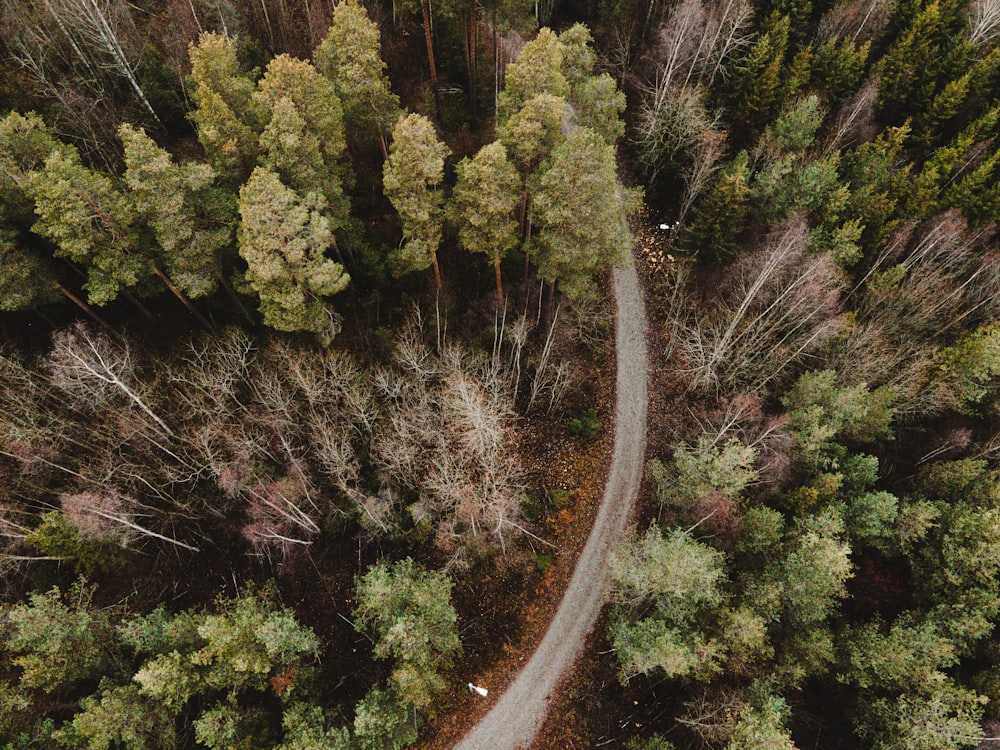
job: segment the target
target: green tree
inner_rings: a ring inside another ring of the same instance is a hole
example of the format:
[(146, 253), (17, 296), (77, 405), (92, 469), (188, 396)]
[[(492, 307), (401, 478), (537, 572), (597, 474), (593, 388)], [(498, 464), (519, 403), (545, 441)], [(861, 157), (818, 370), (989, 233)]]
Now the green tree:
[(613, 554), (611, 561), (615, 605), (609, 630), (624, 680), (661, 669), (668, 677), (692, 676), (698, 679), (709, 679), (719, 672), (724, 646), (708, 632), (706, 624), (725, 602), (726, 572), (722, 553), (693, 539), (689, 534), (679, 529), (663, 534), (654, 523), (642, 537), (622, 547)]
[(554, 286), (558, 280), (560, 289), (573, 299), (589, 296), (594, 290), (593, 276), (628, 262), (632, 239), (626, 217), (637, 209), (639, 194), (623, 187), (617, 180), (614, 148), (605, 143), (599, 135), (586, 128), (577, 128), (554, 150), (550, 159), (535, 181), (532, 200), (532, 216), (541, 229), (538, 239), (537, 260), (539, 276)]
[(192, 97), (195, 107), (190, 115), (205, 153), (218, 175), (234, 184), (242, 183), (253, 169), (257, 148), (258, 119), (253, 99), (255, 74), (242, 69), (238, 59), (237, 40), (228, 36), (207, 32), (200, 35), (197, 44), (192, 43), (189, 48), (192, 70), (189, 80), (193, 88)]
[(448, 667), (461, 648), (457, 628), (457, 614), (450, 602), (451, 582), (442, 574), (423, 570), (409, 558), (393, 563), (384, 561), (372, 567), (357, 583), (357, 603), (354, 612), (358, 629), (369, 628), (376, 633), (375, 654), (378, 658), (394, 658), (395, 664), (389, 681), (395, 695), (401, 700), (419, 710), (430, 705), (433, 695), (445, 686), (440, 670)]
[(102, 685), (97, 694), (84, 698), (80, 704), (80, 709), (69, 724), (60, 729), (56, 737), (64, 746), (92, 750), (148, 750), (159, 749), (168, 750), (175, 747), (175, 723), (173, 714), (163, 706), (141, 694), (139, 685), (112, 686)]
[(725, 262), (734, 258), (738, 249), (738, 238), (745, 225), (749, 210), (748, 159), (746, 152), (740, 152), (735, 159), (723, 169), (717, 181), (694, 207), (690, 219), (678, 230), (675, 242), (678, 248), (694, 254), (701, 260), (716, 262)]
[(968, 405), (980, 403), (995, 390), (997, 379), (1000, 374), (1000, 321), (985, 324), (961, 337), (955, 344), (940, 351), (938, 357), (938, 371), (935, 380), (945, 400), (959, 410), (968, 409)]
[(341, 266), (324, 255), (333, 242), (329, 219), (322, 213), (323, 199), (314, 192), (301, 196), (283, 184), (276, 173), (258, 166), (240, 192), (239, 208), (241, 222), (238, 232), (239, 253), (248, 263), (247, 281), (260, 298), (263, 317), (266, 324), (283, 331), (310, 331), (328, 343), (340, 328), (335, 317), (321, 298), (343, 291), (350, 279)]
[(547, 94), (564, 99), (569, 96), (570, 87), (563, 70), (563, 58), (564, 48), (556, 34), (547, 28), (542, 28), (536, 37), (524, 46), (516, 61), (507, 66), (505, 77), (505, 86), (498, 99), (497, 108), (497, 118), (498, 126), (514, 115), (528, 100), (540, 94)]
[(861, 704), (856, 723), (859, 733), (874, 750), (896, 750), (901, 747), (910, 750), (955, 750), (974, 746), (982, 735), (979, 724), (983, 710), (983, 698), (972, 691), (960, 687), (948, 678), (927, 685), (919, 692), (905, 693), (894, 698), (880, 698)]
[(612, 77), (605, 73), (598, 76), (589, 77), (575, 88), (573, 94), (573, 102), (577, 110), (575, 120), (577, 125), (592, 129), (602, 137), (606, 143), (614, 145), (625, 133), (625, 125), (622, 115), (626, 106), (625, 94), (620, 90)]
[(765, 23), (764, 32), (751, 48), (745, 59), (735, 73), (731, 84), (730, 107), (752, 131), (758, 131), (770, 119), (781, 105), (790, 88), (784, 65), (789, 39), (790, 21), (788, 16), (773, 15)]
[(519, 198), (520, 177), (507, 157), (507, 153), (502, 143), (495, 142), (484, 147), (471, 159), (465, 158), (456, 167), (457, 180), (452, 196), (451, 210), (452, 220), (458, 228), (459, 240), (466, 250), (485, 254), (493, 263), (496, 279), (498, 308), (503, 306), (503, 290), (501, 274), (501, 261), (504, 255), (516, 245), (518, 240), (518, 225), (516, 214)]
[(363, 140), (373, 134), (377, 136), (384, 158), (388, 158), (386, 137), (401, 114), (399, 99), (391, 90), (385, 71), (387, 67), (380, 54), (380, 34), (378, 26), (370, 19), (366, 10), (357, 0), (347, 0), (336, 5), (328, 34), (313, 53), (315, 64), (320, 73), (332, 81), (343, 105), (345, 122), (349, 139)]
[(0, 120), (0, 204), (3, 216), (13, 224), (28, 226), (34, 219), (33, 202), (27, 191), (27, 176), (32, 172), (41, 168), (48, 157), (60, 144), (50, 131), (41, 116), (33, 112), (22, 114), (11, 111)]
[(433, 267), (437, 289), (441, 288), (441, 277), (436, 254), (441, 240), (443, 225), (443, 194), (441, 188), (444, 172), (444, 160), (449, 152), (447, 146), (438, 139), (432, 123), (424, 116), (411, 113), (399, 119), (394, 128), (389, 157), (383, 168), (384, 192), (400, 216), (404, 243), (393, 259), (398, 275)]
[(111, 610), (93, 606), (94, 588), (80, 579), (64, 595), (56, 586), (44, 593), (30, 593), (27, 604), (17, 604), (6, 612), (7, 634), (2, 647), (14, 655), (13, 663), (22, 670), (20, 682), (23, 687), (40, 689), (49, 694), (99, 675), (109, 666), (115, 656), (112, 635)]
[[(321, 75), (311, 63), (293, 58), (287, 55), (279, 55), (270, 61), (253, 97), (254, 102), (265, 122), (272, 122), (271, 115), (280, 102), (288, 101), (302, 120), (291, 123), (287, 107), (283, 113), (284, 118), (267, 143), (274, 150), (286, 136), (289, 141), (302, 137), (303, 130), (312, 135), (322, 157), (321, 161), (300, 167), (311, 172), (319, 179), (318, 183), (297, 185), (294, 172), (288, 175), (279, 170), (286, 183), (301, 193), (316, 189), (325, 196), (331, 213), (338, 226), (345, 225), (350, 209), (342, 188), (347, 168), (340, 163), (346, 148), (346, 141), (341, 104), (333, 82)], [(303, 158), (314, 156), (308, 150), (296, 151), (295, 145), (287, 144), (286, 148), (296, 157)], [(290, 126), (287, 135), (280, 125)]]
[(790, 711), (784, 699), (773, 695), (766, 695), (761, 700), (745, 705), (740, 711), (734, 728), (725, 750), (761, 750), (765, 747), (769, 750), (797, 750), (785, 725)]
[(135, 210), (128, 199), (107, 176), (84, 166), (75, 150), (62, 146), (52, 152), (40, 169), (29, 174), (26, 188), (34, 201), (37, 218), (32, 231), (53, 242), (57, 257), (63, 257), (83, 266), (87, 273), (86, 289), (90, 303), (103, 305), (115, 299), (122, 290), (134, 287), (147, 280), (153, 273), (153, 268), (148, 258), (136, 250)]
[(123, 144), (126, 169), (124, 180), (130, 191), (129, 196), (139, 219), (150, 226), (158, 247), (157, 260), (163, 267), (166, 276), (188, 297), (196, 298), (214, 293), (221, 270), (221, 252), (231, 241), (231, 229), (208, 211), (212, 201), (211, 193), (215, 175), (210, 165), (193, 162), (178, 164), (141, 129), (136, 129), (126, 124), (118, 131)]

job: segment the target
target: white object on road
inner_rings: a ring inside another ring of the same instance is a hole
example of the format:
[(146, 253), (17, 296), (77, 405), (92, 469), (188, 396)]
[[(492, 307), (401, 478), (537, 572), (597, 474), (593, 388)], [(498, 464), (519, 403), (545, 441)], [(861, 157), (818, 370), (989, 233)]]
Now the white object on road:
[(469, 682), (468, 685), (470, 692), (475, 692), (484, 697), (488, 695), (488, 689), (474, 685), (473, 683)]

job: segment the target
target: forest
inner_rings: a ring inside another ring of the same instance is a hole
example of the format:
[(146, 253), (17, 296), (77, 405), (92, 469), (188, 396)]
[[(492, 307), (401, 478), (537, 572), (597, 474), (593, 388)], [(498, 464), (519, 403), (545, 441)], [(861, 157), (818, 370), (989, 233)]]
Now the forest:
[(648, 311), (649, 413), (642, 493), (628, 538), (611, 553), (607, 605), (533, 747), (644, 750), (943, 750), (995, 747), (1000, 735), (1000, 3), (996, 0), (585, 0), (0, 0), (0, 749), (376, 750), (452, 748), (483, 710), (466, 683), (485, 675), (495, 695), (541, 637), (596, 513), (615, 435), (615, 304), (610, 276), (635, 264)]

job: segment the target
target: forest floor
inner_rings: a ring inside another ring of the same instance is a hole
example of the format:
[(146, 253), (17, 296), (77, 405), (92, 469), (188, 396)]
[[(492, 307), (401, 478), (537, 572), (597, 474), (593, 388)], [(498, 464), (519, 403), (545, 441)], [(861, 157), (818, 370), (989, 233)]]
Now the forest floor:
[(643, 472), (646, 440), (647, 385), (646, 321), (644, 305), (637, 274), (633, 267), (614, 273), (614, 288), (616, 303), (616, 352), (617, 369), (613, 456), (601, 504), (586, 544), (580, 553), (573, 573), (559, 606), (540, 644), (507, 687), (493, 692), (500, 696), (487, 715), (474, 726), (456, 746), (456, 750), (502, 750), (529, 747), (542, 725), (559, 684), (570, 671), (580, 654), (607, 598), (609, 582), (608, 556), (624, 534), (638, 498)]

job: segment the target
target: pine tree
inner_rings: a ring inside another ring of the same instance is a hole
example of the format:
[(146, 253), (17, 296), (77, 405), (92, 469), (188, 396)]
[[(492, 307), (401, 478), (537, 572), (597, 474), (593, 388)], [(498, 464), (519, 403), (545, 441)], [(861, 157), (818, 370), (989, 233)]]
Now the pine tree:
[(631, 237), (626, 217), (637, 208), (639, 197), (618, 183), (614, 151), (598, 134), (586, 128), (576, 128), (553, 152), (545, 168), (537, 175), (532, 192), (532, 216), (541, 229), (538, 238), (537, 261), (539, 277), (553, 284), (558, 282), (560, 289), (572, 298), (586, 297), (594, 292), (593, 276), (628, 262), (631, 245)]
[(333, 82), (344, 109), (344, 120), (349, 139), (363, 140), (373, 134), (378, 138), (384, 158), (388, 158), (386, 139), (394, 124), (401, 114), (399, 99), (391, 90), (385, 71), (387, 67), (380, 54), (380, 34), (378, 26), (371, 21), (365, 8), (356, 0), (347, 0), (336, 5), (331, 25), (326, 37), (314, 52), (314, 61), (319, 72)]
[(450, 151), (437, 137), (433, 125), (426, 117), (411, 113), (401, 118), (395, 126), (389, 156), (383, 168), (383, 180), (385, 193), (398, 213), (402, 224), (404, 244), (392, 260), (398, 275), (433, 267), (436, 286), (440, 290), (441, 278), (436, 255), (443, 229), (443, 194), (441, 188), (444, 172), (444, 159)]
[(679, 230), (675, 241), (678, 248), (694, 254), (702, 261), (726, 262), (734, 258), (738, 250), (738, 238), (744, 227), (748, 213), (750, 191), (748, 185), (748, 156), (742, 151), (722, 172), (715, 184), (694, 208), (690, 218)]
[[(345, 153), (346, 143), (341, 106), (333, 82), (318, 73), (313, 64), (281, 54), (271, 60), (253, 98), (255, 104), (264, 119), (271, 127), (267, 142), (263, 146), (280, 151), (278, 144), (287, 139), (287, 151), (296, 152), (295, 140), (311, 139), (311, 144), (318, 146), (322, 161), (301, 165), (302, 169), (312, 171), (319, 179), (319, 183), (299, 185), (281, 172), (287, 183), (299, 191), (318, 190), (326, 197), (329, 209), (337, 228), (346, 225), (349, 214), (349, 204), (343, 190), (343, 183), (348, 174), (346, 165), (340, 163)], [(303, 150), (292, 154), (291, 158), (316, 158)], [(273, 114), (278, 106), (283, 109), (278, 123), (273, 123)], [(294, 118), (287, 103), (291, 104), (298, 119)], [(282, 130), (286, 125), (289, 129), (287, 134)]]
[(503, 290), (500, 264), (504, 255), (518, 243), (517, 207), (520, 201), (520, 176), (508, 159), (506, 150), (500, 142), (495, 142), (482, 148), (471, 160), (466, 158), (456, 166), (457, 180), (452, 196), (451, 213), (453, 222), (458, 228), (459, 241), (468, 251), (483, 253), (492, 261), (495, 270), (498, 308), (503, 306)]
[(300, 195), (283, 184), (276, 173), (259, 166), (240, 190), (239, 208), (241, 222), (238, 232), (239, 253), (248, 263), (247, 282), (258, 294), (265, 323), (281, 331), (311, 331), (327, 344), (339, 330), (339, 323), (322, 299), (345, 289), (350, 279), (341, 266), (323, 255), (333, 241), (329, 220), (322, 213), (323, 199), (315, 193)]
[(192, 67), (190, 81), (193, 86), (192, 97), (196, 108), (189, 114), (196, 127), (198, 138), (208, 159), (219, 176), (235, 184), (242, 183), (253, 168), (257, 147), (258, 118), (253, 100), (254, 87), (253, 74), (242, 70), (238, 60), (236, 40), (227, 36), (211, 33), (202, 33), (197, 44), (191, 44), (189, 50)]
[(529, 99), (540, 94), (548, 94), (566, 99), (570, 92), (570, 87), (563, 70), (563, 47), (556, 34), (547, 28), (542, 28), (536, 37), (525, 45), (516, 62), (509, 65), (506, 70), (504, 90), (500, 93), (497, 106), (497, 121), (499, 126), (518, 111)]
[(193, 299), (215, 292), (221, 271), (220, 252), (230, 243), (231, 229), (207, 214), (206, 199), (215, 179), (214, 171), (207, 164), (192, 162), (178, 164), (141, 129), (123, 125), (118, 132), (123, 144), (126, 169), (124, 177), (132, 204), (140, 219), (149, 225), (158, 246), (155, 259), (171, 282), (184, 294)]
[(153, 267), (147, 258), (136, 250), (135, 213), (126, 196), (118, 190), (107, 176), (89, 169), (82, 164), (76, 152), (64, 146), (54, 150), (42, 167), (28, 176), (28, 193), (34, 199), (37, 218), (32, 231), (51, 241), (56, 247), (55, 256), (66, 258), (84, 267), (88, 278), (84, 286), (91, 304), (103, 305), (115, 299), (122, 290), (132, 288), (147, 280), (153, 273)]

